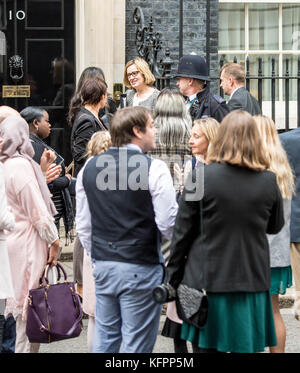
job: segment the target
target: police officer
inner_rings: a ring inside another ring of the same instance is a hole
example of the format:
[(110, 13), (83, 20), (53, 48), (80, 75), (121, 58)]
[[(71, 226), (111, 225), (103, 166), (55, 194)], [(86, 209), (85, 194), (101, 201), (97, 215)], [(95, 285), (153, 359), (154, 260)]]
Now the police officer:
[(190, 113), (193, 120), (201, 118), (212, 117), (221, 122), (222, 120), (230, 111), (224, 99), (217, 95), (210, 93), (209, 88), (206, 83), (211, 80), (208, 75), (207, 64), (203, 57), (196, 55), (185, 55), (179, 60), (178, 71), (175, 77), (177, 77), (177, 85), (181, 93), (186, 97), (187, 103), (190, 107)]

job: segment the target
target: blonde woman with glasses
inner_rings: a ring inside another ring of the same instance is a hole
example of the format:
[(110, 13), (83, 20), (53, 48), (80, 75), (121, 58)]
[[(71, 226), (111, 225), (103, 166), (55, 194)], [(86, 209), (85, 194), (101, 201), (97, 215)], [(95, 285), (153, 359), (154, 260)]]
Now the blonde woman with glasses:
[(294, 186), (294, 177), (285, 151), (282, 146), (274, 123), (272, 119), (263, 115), (254, 116), (254, 118), (262, 139), (265, 154), (270, 163), (269, 170), (275, 173), (278, 185), (283, 198), (285, 224), (281, 231), (275, 235), (268, 235), (269, 246), (270, 250), (271, 278), (271, 286), (270, 291), (272, 298), (272, 302), (277, 341), (277, 346), (270, 347), (270, 353), (283, 353), (285, 349), (286, 333), (284, 322), (280, 313), (279, 302), (279, 294), (285, 294), (287, 288), (292, 287), (292, 273), (290, 257), (290, 229), (291, 207), (291, 200), (293, 196)]
[(143, 58), (137, 57), (127, 63), (125, 67), (124, 74), (124, 83), (127, 88), (129, 88), (126, 93), (126, 106), (142, 106), (147, 108), (153, 111), (156, 103), (157, 97), (160, 93), (153, 85), (156, 79), (152, 73), (147, 62)]

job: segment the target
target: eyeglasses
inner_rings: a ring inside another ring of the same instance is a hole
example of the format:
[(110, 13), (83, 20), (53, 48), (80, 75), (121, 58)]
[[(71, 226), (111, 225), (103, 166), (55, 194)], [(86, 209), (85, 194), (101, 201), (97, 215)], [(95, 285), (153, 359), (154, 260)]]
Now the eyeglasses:
[(127, 78), (130, 79), (131, 77), (134, 78), (139, 74), (139, 71), (133, 71), (132, 73), (128, 74), (127, 73)]

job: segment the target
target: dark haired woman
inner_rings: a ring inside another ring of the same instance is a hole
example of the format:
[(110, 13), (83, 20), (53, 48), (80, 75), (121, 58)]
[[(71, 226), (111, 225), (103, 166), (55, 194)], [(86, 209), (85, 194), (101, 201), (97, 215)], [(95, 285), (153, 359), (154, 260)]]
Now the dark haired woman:
[[(79, 111), (82, 105), (80, 93), (83, 83), (88, 79), (99, 78), (105, 81), (105, 77), (104, 73), (102, 69), (97, 67), (91, 66), (83, 70), (79, 79), (76, 89), (76, 91), (73, 96), (70, 103), (70, 108), (68, 120), (70, 124), (74, 122), (77, 110)], [(100, 109), (98, 116), (104, 123), (108, 127), (110, 121), (113, 115), (117, 110), (116, 104), (111, 95), (108, 92), (107, 97), (107, 102), (104, 108)]]
[[(87, 78), (83, 83), (80, 91), (81, 107), (70, 107), (69, 117), (71, 121), (72, 128), (71, 139), (71, 149), (74, 161), (74, 177), (76, 177), (83, 166), (87, 158), (87, 145), (93, 134), (99, 131), (109, 130), (108, 128), (98, 116), (100, 110), (105, 107), (107, 99), (107, 85), (104, 80), (98, 77), (91, 78)], [(73, 268), (74, 282), (77, 283), (77, 292), (82, 298), (82, 281), (83, 259), (83, 248), (77, 236), (74, 244), (73, 259)]]
[(51, 129), (51, 125), (49, 121), (49, 115), (47, 111), (39, 107), (27, 107), (20, 112), (21, 115), (29, 125), (30, 140), (35, 152), (33, 159), (39, 164), (43, 153), (45, 149), (51, 150), (55, 153), (56, 157), (55, 163), (61, 166), (62, 170), (59, 177), (48, 185), (56, 209), (58, 213), (55, 217), (55, 224), (59, 233), (60, 223), (60, 219), (63, 217), (66, 236), (66, 240), (67, 240), (73, 227), (74, 219), (71, 198), (68, 188), (72, 178), (70, 174), (66, 174), (64, 160), (56, 151), (51, 148), (43, 141), (50, 135)]
[(72, 125), (71, 142), (71, 148), (75, 167), (74, 174), (75, 178), (86, 161), (86, 148), (89, 141), (94, 133), (100, 130), (108, 130), (107, 126), (102, 121), (98, 116), (99, 110), (104, 108), (107, 100), (107, 85), (103, 79), (94, 77), (95, 78), (88, 78), (83, 84), (80, 92), (81, 102), (82, 103), (80, 108), (71, 108), (69, 117), (74, 119), (70, 124)]

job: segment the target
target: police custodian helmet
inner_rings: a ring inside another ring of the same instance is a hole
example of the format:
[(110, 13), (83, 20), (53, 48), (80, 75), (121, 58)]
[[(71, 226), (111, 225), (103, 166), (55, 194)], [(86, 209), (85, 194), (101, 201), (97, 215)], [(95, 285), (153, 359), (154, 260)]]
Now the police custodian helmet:
[(198, 55), (190, 54), (192, 55), (186, 55), (181, 58), (179, 62), (178, 68), (178, 72), (175, 75), (175, 77), (187, 77), (201, 80), (210, 81), (210, 79), (208, 75), (208, 71), (206, 62), (204, 58)]

